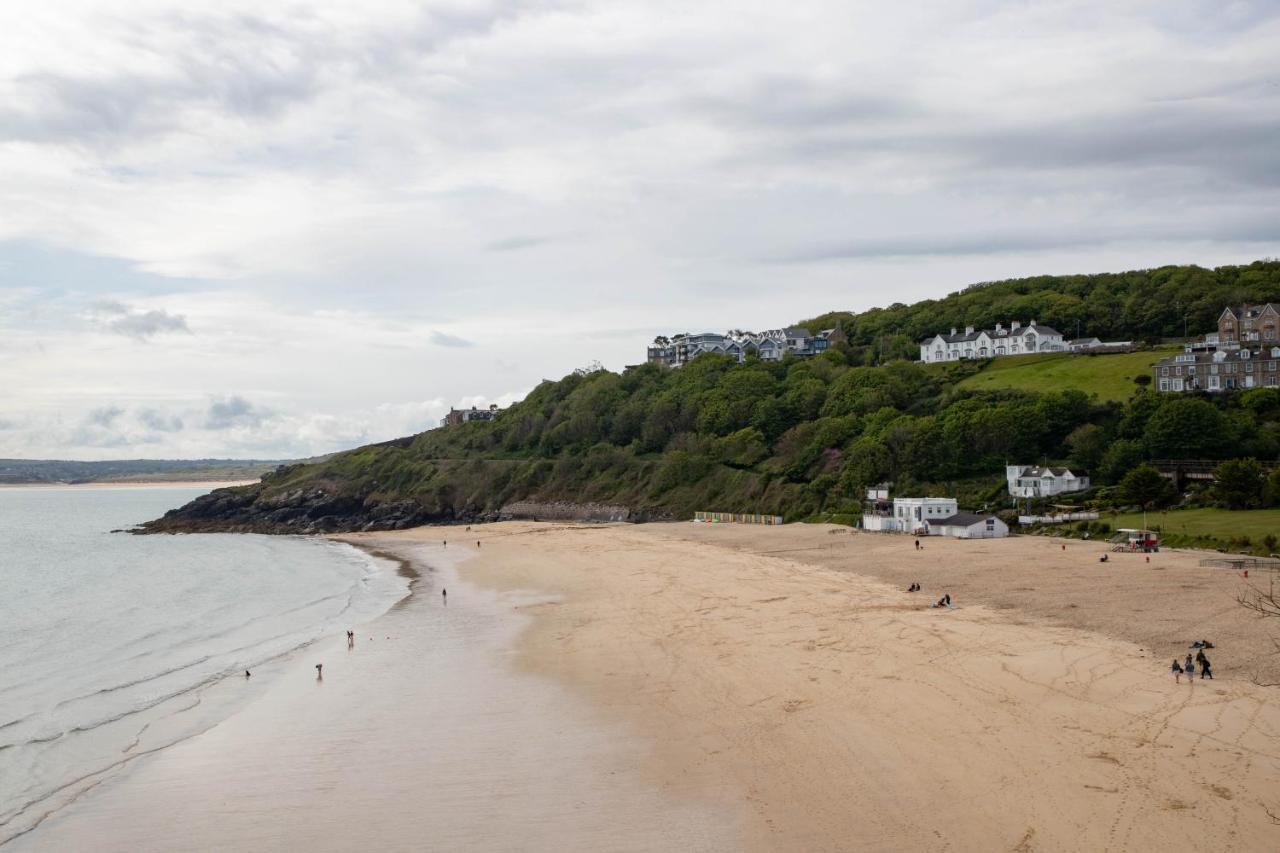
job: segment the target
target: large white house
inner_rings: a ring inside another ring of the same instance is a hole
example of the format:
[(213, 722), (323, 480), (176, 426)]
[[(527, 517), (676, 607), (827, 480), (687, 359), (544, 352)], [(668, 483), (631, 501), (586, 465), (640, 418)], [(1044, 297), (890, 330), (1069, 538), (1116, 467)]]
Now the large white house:
[(1066, 352), (1068, 348), (1062, 333), (1048, 326), (1039, 325), (1033, 318), (1025, 328), (1019, 321), (1013, 321), (1007, 329), (1001, 324), (990, 330), (976, 330), (970, 325), (961, 334), (954, 326), (949, 335), (938, 334), (920, 343), (920, 360), (927, 363), (1051, 352)]
[(1089, 477), (1082, 472), (1076, 472), (1064, 467), (1051, 467), (1011, 465), (1006, 467), (1009, 494), (1016, 498), (1039, 498), (1088, 489), (1090, 482)]

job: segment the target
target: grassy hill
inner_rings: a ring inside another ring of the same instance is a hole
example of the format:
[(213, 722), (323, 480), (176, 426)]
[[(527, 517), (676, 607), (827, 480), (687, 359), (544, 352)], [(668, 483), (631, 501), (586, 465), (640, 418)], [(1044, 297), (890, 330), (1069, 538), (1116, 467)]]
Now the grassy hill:
[[(1160, 531), (1162, 540), (1170, 547), (1196, 547), (1235, 551), (1250, 551), (1265, 556), (1276, 549), (1275, 540), (1265, 544), (1266, 537), (1280, 537), (1280, 508), (1232, 511), (1209, 507), (1188, 509), (1176, 509), (1163, 512), (1153, 511), (1146, 514), (1146, 522), (1149, 527)], [(1125, 513), (1121, 514), (1104, 514), (1101, 519), (1114, 528), (1142, 528), (1143, 513)]]
[(1117, 354), (1081, 355), (1058, 353), (999, 358), (993, 360), (979, 372), (958, 383), (959, 389), (988, 391), (1008, 389), (1038, 392), (1078, 390), (1095, 397), (1100, 401), (1126, 402), (1137, 389), (1134, 378), (1139, 375), (1151, 376), (1154, 363), (1178, 350), (1174, 348)]

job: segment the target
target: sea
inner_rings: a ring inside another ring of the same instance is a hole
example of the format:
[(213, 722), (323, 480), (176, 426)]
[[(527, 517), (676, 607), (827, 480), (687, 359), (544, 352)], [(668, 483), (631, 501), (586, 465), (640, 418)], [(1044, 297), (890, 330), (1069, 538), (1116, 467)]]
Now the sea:
[(380, 615), (407, 594), (408, 582), (395, 564), (341, 543), (315, 538), (231, 534), (133, 535), (118, 531), (156, 517), (208, 490), (179, 487), (0, 488), (0, 846), (26, 832), (100, 784), (127, 771), (132, 763), (209, 729), (260, 694), (280, 659), (320, 638), (338, 634)]

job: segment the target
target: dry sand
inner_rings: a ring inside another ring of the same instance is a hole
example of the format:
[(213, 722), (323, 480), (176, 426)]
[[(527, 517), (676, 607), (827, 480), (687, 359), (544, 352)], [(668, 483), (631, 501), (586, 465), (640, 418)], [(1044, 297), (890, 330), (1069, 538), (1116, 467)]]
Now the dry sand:
[[(1199, 569), (1197, 554), (1127, 555), (1101, 567), (1096, 545), (1027, 538), (982, 542), (928, 541), (915, 553), (910, 539), (800, 526), (765, 528), (684, 524), (588, 526), (512, 523), (349, 536), (348, 540), (413, 560), (424, 574), (415, 595), (364, 630), (353, 652), (329, 644), (280, 663), (279, 686), (211, 731), (159, 754), (34, 832), (17, 849), (169, 850), (732, 851), (1239, 851), (1280, 849), (1280, 694), (1244, 677), (1267, 666), (1272, 628), (1234, 605), (1240, 580), (1229, 571)], [(1174, 684), (1169, 660), (1201, 635), (1212, 639), (1219, 680)], [(960, 608), (940, 611), (926, 606), (948, 590)], [(925, 585), (922, 594), (902, 591), (912, 579)], [(309, 667), (326, 660), (324, 683)], [(447, 609), (436, 587), (448, 582)]]
[[(1126, 555), (1105, 565), (1095, 562), (1102, 546), (1028, 538), (981, 542), (929, 540), (918, 554), (909, 538), (831, 532), (825, 527), (760, 528), (688, 524), (580, 529), (513, 523), (486, 527), (482, 558), (463, 564), (463, 576), (485, 584), (556, 591), (560, 601), (541, 605), (523, 644), (523, 666), (567, 682), (658, 743), (646, 769), (656, 784), (701, 787), (738, 806), (752, 851), (891, 850), (1275, 850), (1280, 842), (1280, 708), (1276, 691), (1227, 675), (1259, 666), (1275, 629), (1235, 605), (1239, 580), (1232, 572), (1197, 568), (1198, 554)], [(1168, 667), (1174, 654), (1203, 634), (1218, 644), (1210, 654), (1224, 678), (1176, 685)], [(961, 605), (956, 611), (928, 608), (945, 590)], [(905, 594), (909, 579), (924, 583), (924, 593)]]

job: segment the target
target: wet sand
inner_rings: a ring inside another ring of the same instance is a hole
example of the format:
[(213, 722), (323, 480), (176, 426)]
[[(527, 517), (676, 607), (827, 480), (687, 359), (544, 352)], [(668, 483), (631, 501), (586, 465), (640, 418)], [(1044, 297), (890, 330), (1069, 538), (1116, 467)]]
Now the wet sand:
[[(253, 704), (199, 736), (136, 762), (126, 775), (108, 781), (3, 850), (114, 853), (236, 851), (512, 851), (740, 851), (732, 814), (707, 800), (655, 787), (637, 770), (653, 747), (628, 726), (606, 717), (559, 685), (515, 670), (509, 656), (526, 621), (514, 608), (538, 598), (482, 591), (458, 579), (445, 550), (434, 543), (365, 540), (364, 544), (409, 560), (418, 574), (413, 595), (358, 632), (353, 650), (341, 636), (280, 660), (274, 673), (256, 672), (247, 689), (259, 689), (260, 677), (273, 680)], [(323, 680), (316, 679), (316, 662), (323, 662)]]
[[(847, 533), (816, 526), (761, 528), (694, 524), (587, 526), (510, 522), (463, 531), (455, 527), (344, 537), (414, 562), (422, 573), (412, 597), (364, 630), (350, 653), (341, 639), (284, 662), (278, 682), (250, 707), (197, 738), (155, 756), (50, 821), (23, 849), (164, 850), (728, 850), (810, 852), (860, 850), (1271, 850), (1280, 844), (1280, 694), (1249, 681), (1279, 630), (1239, 612), (1233, 573), (1196, 567), (1200, 554), (1125, 555), (1097, 570), (1098, 545), (1025, 538), (984, 542), (926, 541), (922, 554), (906, 538)], [(1217, 680), (1175, 684), (1168, 663), (1185, 636), (1213, 638)], [(960, 604), (954, 611), (928, 608), (945, 590)], [(311, 664), (325, 661), (325, 680), (316, 682)], [(910, 579), (924, 583), (923, 593), (904, 593)]]

